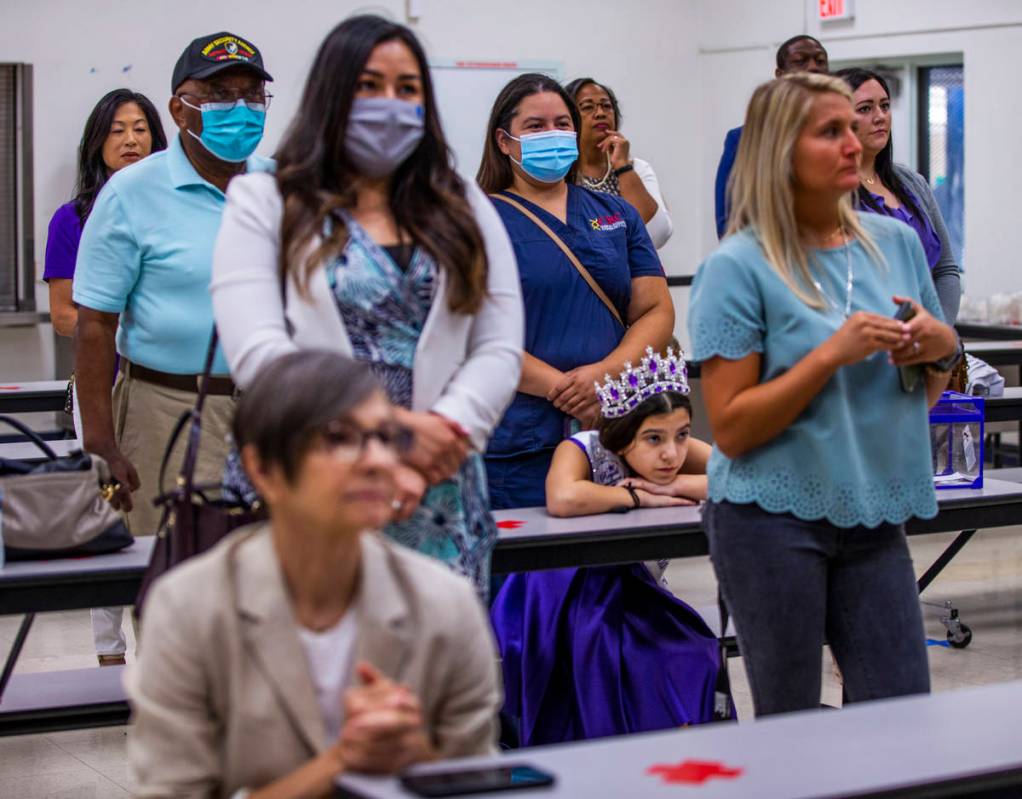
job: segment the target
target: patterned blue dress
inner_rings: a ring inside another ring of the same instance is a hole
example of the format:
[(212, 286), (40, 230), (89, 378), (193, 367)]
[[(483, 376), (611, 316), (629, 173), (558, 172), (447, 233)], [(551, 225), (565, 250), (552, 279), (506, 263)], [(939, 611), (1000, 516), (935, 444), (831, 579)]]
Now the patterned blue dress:
[[(411, 408), (415, 349), (435, 297), (438, 266), (422, 248), (415, 248), (406, 269), (402, 269), (385, 249), (375, 243), (355, 220), (340, 212), (350, 236), (344, 251), (326, 266), (327, 279), (350, 338), (355, 358), (368, 363), (393, 404)], [(480, 453), (470, 453), (454, 477), (427, 489), (422, 502), (410, 519), (384, 527), (384, 533), (395, 541), (446, 563), (452, 570), (472, 580), (482, 601), (488, 601), (490, 556), (497, 539), (497, 528), (490, 512), (484, 461)], [(233, 450), (224, 469), (224, 494), (251, 503), (258, 496), (243, 472), (237, 452)]]
[[(415, 248), (406, 271), (381, 247), (373, 241), (356, 221), (341, 213), (350, 236), (343, 253), (327, 266), (327, 277), (350, 338), (355, 358), (370, 364), (392, 403), (410, 409), (412, 400), (413, 366), (416, 348), (435, 295), (438, 266), (422, 248)], [(429, 488), (414, 515), (409, 520), (387, 526), (384, 532), (393, 540), (448, 564), (455, 571), (473, 581), (482, 600), (488, 593), (490, 555), (497, 538), (497, 528), (489, 510), (485, 468), (482, 455), (472, 452), (452, 479)]]

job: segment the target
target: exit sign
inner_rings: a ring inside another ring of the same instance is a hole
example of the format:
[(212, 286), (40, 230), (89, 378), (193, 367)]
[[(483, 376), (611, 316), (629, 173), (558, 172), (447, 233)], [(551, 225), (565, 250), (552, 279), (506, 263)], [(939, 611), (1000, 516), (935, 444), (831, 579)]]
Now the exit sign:
[(818, 17), (821, 21), (850, 20), (854, 17), (852, 6), (853, 0), (819, 0), (818, 11)]

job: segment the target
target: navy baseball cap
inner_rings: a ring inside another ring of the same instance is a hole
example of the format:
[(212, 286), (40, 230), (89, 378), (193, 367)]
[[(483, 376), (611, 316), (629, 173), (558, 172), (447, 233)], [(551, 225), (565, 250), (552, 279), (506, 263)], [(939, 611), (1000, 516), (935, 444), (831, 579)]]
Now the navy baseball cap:
[(187, 46), (175, 65), (172, 78), (172, 93), (176, 91), (182, 83), (189, 79), (206, 79), (223, 70), (235, 67), (247, 67), (260, 76), (263, 80), (272, 81), (272, 77), (265, 69), (260, 51), (253, 45), (240, 37), (228, 32), (220, 32), (195, 39)]

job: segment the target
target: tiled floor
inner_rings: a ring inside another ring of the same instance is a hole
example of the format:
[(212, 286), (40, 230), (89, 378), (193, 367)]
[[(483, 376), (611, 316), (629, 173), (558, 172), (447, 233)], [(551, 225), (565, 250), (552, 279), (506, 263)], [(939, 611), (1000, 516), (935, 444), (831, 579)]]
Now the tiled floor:
[[(933, 690), (944, 691), (971, 685), (1022, 679), (1022, 527), (980, 532), (928, 591), (923, 599), (939, 603), (950, 598), (960, 610), (963, 621), (973, 629), (974, 641), (963, 651), (935, 645), (929, 648)], [(123, 727), (0, 738), (0, 797), (85, 799), (130, 796), (131, 784), (125, 758), (126, 733)], [(39, 616), (19, 663), (18, 672), (79, 668), (93, 665), (91, 630), (87, 611)], [(707, 558), (675, 561), (667, 574), (673, 589), (695, 608), (710, 608), (715, 604), (716, 586)], [(920, 573), (953, 537), (949, 534), (913, 538), (910, 545)], [(735, 697), (741, 719), (751, 718), (751, 700), (739, 659), (730, 662)], [(827, 657), (823, 657), (824, 703), (840, 704), (840, 691)], [(939, 608), (925, 607), (927, 635), (932, 639), (944, 640)], [(13, 639), (19, 620), (0, 617), (0, 645), (5, 652)]]

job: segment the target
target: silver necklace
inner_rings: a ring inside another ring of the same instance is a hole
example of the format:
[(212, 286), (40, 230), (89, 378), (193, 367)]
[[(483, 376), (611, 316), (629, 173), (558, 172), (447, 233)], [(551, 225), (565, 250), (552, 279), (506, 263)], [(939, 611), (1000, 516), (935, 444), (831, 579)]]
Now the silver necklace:
[[(843, 315), (845, 320), (850, 316), (852, 299), (853, 281), (854, 276), (852, 263), (850, 243), (847, 238), (844, 227), (839, 228), (846, 253), (847, 272), (846, 289), (846, 297)], [(813, 278), (813, 284), (817, 290), (835, 310), (840, 310), (838, 303), (831, 298), (824, 289), (819, 280)]]

